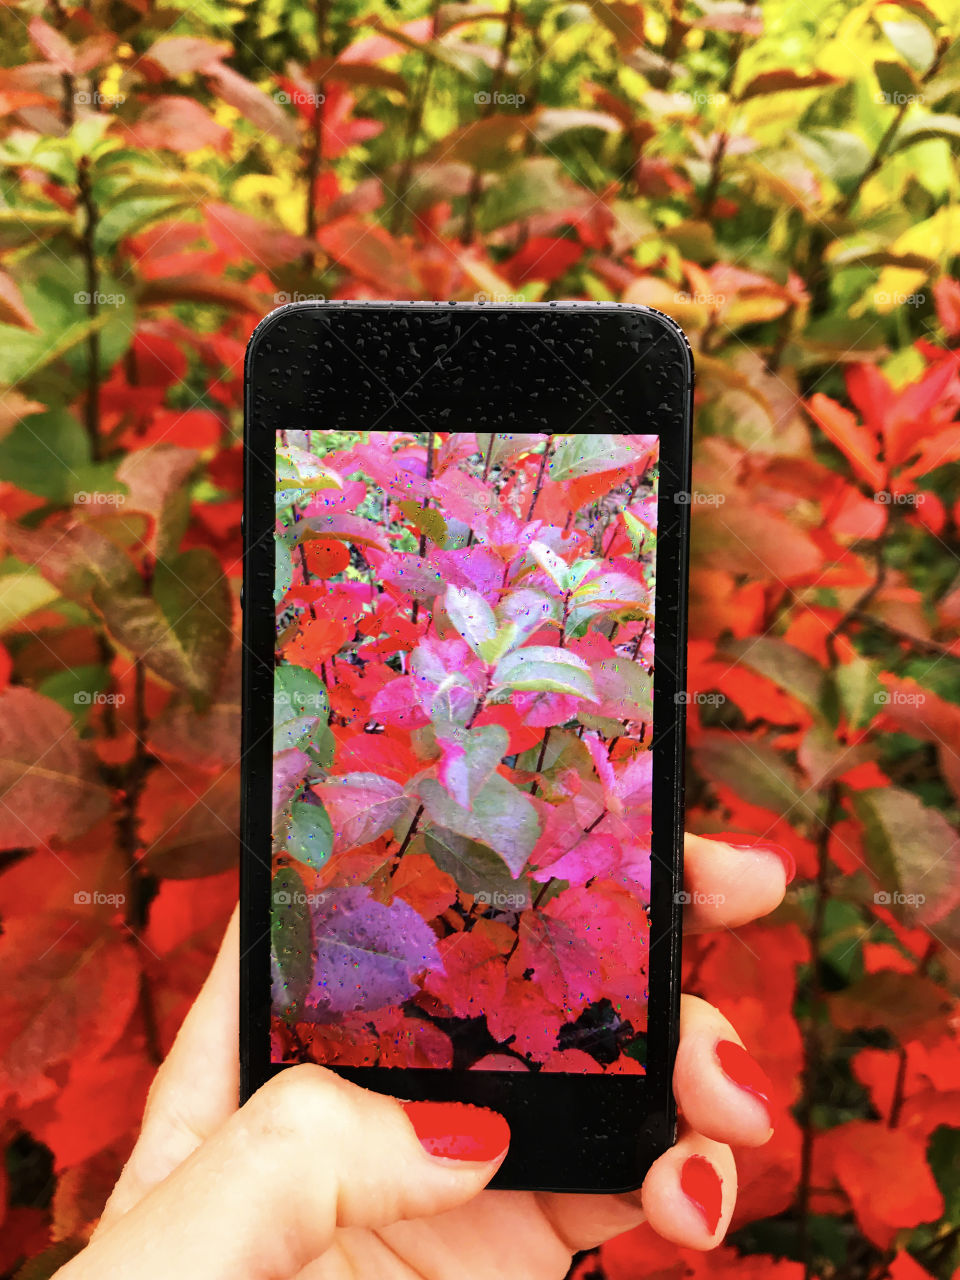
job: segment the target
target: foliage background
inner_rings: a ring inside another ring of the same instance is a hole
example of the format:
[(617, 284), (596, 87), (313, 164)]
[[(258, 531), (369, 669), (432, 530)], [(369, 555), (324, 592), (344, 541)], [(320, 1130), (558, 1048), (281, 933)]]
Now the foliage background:
[(151, 1073), (196, 990), (236, 893), (237, 617), (243, 343), (260, 315), (286, 297), (605, 298), (649, 302), (678, 317), (698, 352), (698, 469), (691, 630), (689, 827), (763, 835), (792, 849), (799, 875), (774, 919), (686, 945), (687, 988), (719, 1003), (774, 1079), (778, 1130), (768, 1148), (740, 1154), (741, 1200), (729, 1243), (709, 1256), (684, 1254), (639, 1229), (577, 1263), (580, 1277), (819, 1275), (907, 1280), (957, 1273), (960, 1219), (957, 1015), (960, 580), (957, 576), (960, 292), (950, 278), (960, 247), (955, 152), (960, 126), (957, 0), (894, 4), (736, 0), (412, 5), (251, 0), (247, 5), (29, 2), (4, 7), (0, 315), (3, 691), (0, 695), (2, 1134), (0, 1274), (45, 1277), (82, 1242), (130, 1145)]

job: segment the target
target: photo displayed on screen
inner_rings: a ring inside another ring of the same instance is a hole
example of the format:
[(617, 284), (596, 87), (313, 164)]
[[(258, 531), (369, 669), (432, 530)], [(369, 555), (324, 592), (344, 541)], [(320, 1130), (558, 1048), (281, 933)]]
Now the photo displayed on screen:
[(277, 434), (276, 641), (271, 908), (272, 1061), (352, 1066), (644, 1073), (647, 1018), (652, 768), (652, 703), (658, 463), (657, 436), (290, 430)]

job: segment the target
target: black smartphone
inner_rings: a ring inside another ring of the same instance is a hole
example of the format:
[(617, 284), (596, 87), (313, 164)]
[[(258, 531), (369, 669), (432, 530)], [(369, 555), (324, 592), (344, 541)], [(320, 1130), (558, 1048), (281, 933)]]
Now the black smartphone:
[(687, 548), (693, 367), (688, 343), (672, 319), (650, 309), (612, 304), (308, 303), (271, 312), (251, 336), (246, 359), (242, 872), (242, 1097), (295, 1062), (318, 1062), (367, 1087), (406, 1099), (459, 1100), (499, 1110), (512, 1128), (510, 1150), (492, 1186), (601, 1193), (632, 1190), (676, 1135), (671, 1077), (678, 1032)]

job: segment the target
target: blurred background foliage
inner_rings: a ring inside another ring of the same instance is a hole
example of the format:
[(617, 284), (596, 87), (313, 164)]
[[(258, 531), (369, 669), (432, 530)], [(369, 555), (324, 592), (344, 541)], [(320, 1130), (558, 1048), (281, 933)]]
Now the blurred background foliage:
[(580, 1280), (721, 1275), (946, 1280), (960, 1268), (960, 1080), (955, 993), (960, 920), (957, 840), (960, 732), (958, 523), (960, 289), (956, 151), (960, 134), (960, 3), (708, 0), (395, 4), (93, 0), (80, 6), (31, 0), (3, 8), (0, 80), (0, 494), (4, 515), (0, 564), (0, 1036), (2, 1275), (47, 1276), (84, 1241), (133, 1138), (149, 1079), (197, 987), (235, 897), (238, 725), (237, 648), (243, 349), (256, 320), (274, 305), (298, 298), (608, 299), (653, 305), (677, 317), (691, 338), (698, 372), (690, 663), (688, 826), (697, 832), (744, 831), (790, 848), (799, 869), (785, 904), (769, 922), (686, 944), (687, 988), (721, 1005), (774, 1080), (777, 1133), (767, 1148), (740, 1154), (741, 1200), (729, 1242), (710, 1255), (685, 1254), (640, 1228), (577, 1262)]

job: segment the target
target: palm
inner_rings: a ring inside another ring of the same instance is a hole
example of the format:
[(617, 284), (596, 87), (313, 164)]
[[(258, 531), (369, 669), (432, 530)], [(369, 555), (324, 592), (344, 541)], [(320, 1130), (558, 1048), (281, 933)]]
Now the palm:
[[(558, 1201), (577, 1197), (539, 1196), (531, 1192), (486, 1191), (462, 1208), (430, 1218), (398, 1223), (376, 1232), (349, 1228), (339, 1233), (333, 1249), (301, 1272), (297, 1280), (414, 1280), (446, 1280), (454, 1273), (462, 1280), (492, 1280), (503, 1276), (505, 1260), (509, 1257), (511, 1272), (528, 1280), (561, 1280), (568, 1270), (572, 1252), (551, 1223), (549, 1216)], [(639, 1209), (633, 1209), (634, 1221), (640, 1218)]]

